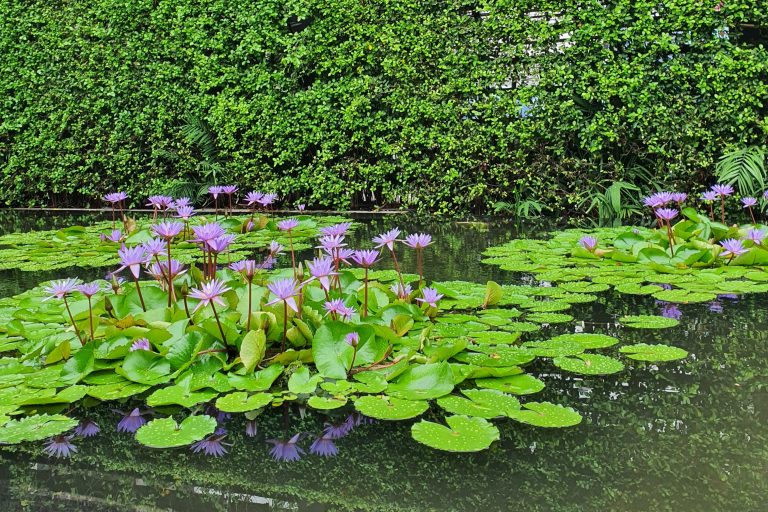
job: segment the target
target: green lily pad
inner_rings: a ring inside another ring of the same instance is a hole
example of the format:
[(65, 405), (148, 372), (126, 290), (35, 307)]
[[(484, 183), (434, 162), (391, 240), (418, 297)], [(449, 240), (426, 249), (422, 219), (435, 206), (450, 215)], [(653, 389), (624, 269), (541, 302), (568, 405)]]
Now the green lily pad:
[(630, 345), (619, 348), (619, 351), (627, 357), (631, 359), (643, 361), (657, 362), (678, 360), (687, 357), (688, 352), (680, 348), (672, 346), (657, 344), (648, 344), (642, 343), (640, 344)]
[(381, 420), (402, 420), (414, 418), (426, 412), (429, 408), (429, 403), (424, 400), (408, 400), (382, 395), (368, 395), (358, 398), (354, 403), (356, 410), (366, 416)]
[(408, 367), (397, 379), (389, 383), (388, 390), (389, 395), (408, 400), (423, 400), (437, 398), (452, 392), (454, 385), (452, 372), (447, 362), (428, 364)]
[(497, 428), (486, 420), (482, 418), (463, 416), (450, 416), (446, 418), (447, 426), (423, 420), (413, 425), (411, 430), (412, 436), (415, 440), (430, 447), (451, 452), (474, 452), (486, 449), (495, 441), (499, 439), (499, 432)]
[(236, 413), (252, 411), (267, 406), (272, 402), (273, 396), (271, 393), (257, 393), (252, 395), (243, 391), (235, 392), (219, 397), (216, 401), (216, 408), (224, 412)]
[(87, 394), (88, 395), (103, 401), (117, 400), (134, 396), (148, 390), (152, 386), (130, 382), (125, 383), (107, 384), (102, 385), (92, 386), (88, 389)]
[(16, 420), (11, 420), (4, 425), (0, 430), (0, 443), (11, 444), (15, 444), (27, 441), (36, 441), (61, 434), (73, 428), (78, 424), (77, 420), (61, 415), (50, 415), (45, 414), (30, 416)]
[(307, 404), (311, 407), (318, 410), (330, 410), (339, 408), (344, 406), (347, 402), (347, 398), (329, 397), (325, 397), (313, 396), (308, 399)]
[(658, 292), (663, 290), (662, 286), (654, 285), (644, 285), (637, 283), (625, 283), (616, 286), (614, 289), (620, 293), (634, 295), (650, 295)]
[(523, 346), (529, 349), (538, 357), (553, 357), (573, 355), (582, 353), (585, 348), (582, 344), (574, 341), (549, 339), (551, 340), (525, 342)]
[(557, 357), (553, 359), (553, 364), (559, 368), (570, 372), (588, 375), (605, 375), (619, 372), (624, 369), (624, 365), (618, 360), (610, 357), (597, 354), (578, 354), (573, 356), (567, 356)]
[(660, 301), (679, 303), (690, 303), (709, 302), (717, 298), (716, 294), (704, 292), (694, 292), (678, 289), (674, 289), (672, 290), (662, 290), (653, 294), (653, 297)]
[(217, 423), (215, 418), (205, 415), (189, 416), (179, 424), (172, 418), (155, 419), (142, 426), (136, 433), (136, 440), (143, 445), (153, 448), (170, 448), (188, 445), (201, 440), (215, 431)]
[(554, 337), (549, 341), (556, 342), (575, 342), (580, 344), (585, 349), (593, 349), (604, 348), (612, 346), (619, 342), (617, 338), (608, 335), (596, 333), (572, 333), (570, 334), (564, 334)]
[(146, 402), (151, 407), (166, 405), (179, 405), (189, 408), (199, 403), (207, 402), (216, 397), (220, 393), (212, 390), (196, 391), (192, 391), (182, 386), (174, 385), (158, 389), (148, 396)]
[(676, 326), (680, 323), (678, 320), (661, 316), (651, 315), (628, 315), (620, 318), (619, 322), (627, 327), (647, 329), (657, 329), (668, 328)]
[(521, 336), (521, 332), (491, 331), (482, 331), (478, 332), (475, 332), (468, 334), (468, 338), (478, 344), (511, 344), (517, 341)]
[(571, 408), (568, 408), (548, 402), (530, 402), (522, 404), (523, 408), (512, 412), (509, 417), (523, 423), (539, 427), (557, 428), (573, 426), (579, 424), (582, 420), (581, 415)]
[(537, 323), (546, 324), (566, 323), (574, 320), (574, 317), (571, 315), (559, 313), (534, 313), (526, 316), (526, 320)]
[(519, 374), (502, 377), (496, 377), (476, 379), (475, 384), (482, 388), (493, 389), (508, 393), (519, 395), (532, 394), (543, 390), (545, 386), (544, 382), (528, 374)]
[(502, 416), (507, 416), (509, 412), (520, 408), (520, 401), (515, 397), (494, 389), (471, 389), (461, 391), (467, 398), (451, 395), (439, 398), (436, 403), (442, 408), (449, 413), (490, 419), (491, 418)]

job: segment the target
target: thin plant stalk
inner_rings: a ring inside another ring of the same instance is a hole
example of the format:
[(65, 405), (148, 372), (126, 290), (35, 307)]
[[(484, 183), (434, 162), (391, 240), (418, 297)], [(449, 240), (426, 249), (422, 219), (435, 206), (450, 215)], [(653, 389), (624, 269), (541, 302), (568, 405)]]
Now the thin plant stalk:
[(252, 307), (252, 283), (253, 279), (252, 277), (248, 279), (248, 306), (246, 326), (246, 331), (250, 330), (251, 315)]
[(423, 249), (417, 247), (416, 251), (417, 261), (417, 267), (419, 275), (419, 288), (423, 287), (422, 286), (423, 276)]
[(66, 296), (64, 296), (63, 299), (67, 312), (76, 334), (78, 338), (82, 345), (86, 344), (85, 343), (81, 335), (72, 315), (70, 308), (67, 301)]
[(288, 308), (287, 301), (284, 300), (284, 320), (282, 341), (281, 352), (285, 352), (286, 339), (287, 335), (287, 324)]
[(190, 312), (188, 306), (187, 298), (186, 294), (182, 293), (183, 302), (186, 315), (190, 321), (190, 325), (193, 325), (193, 323)]
[(289, 244), (291, 255), (292, 267), (294, 279), (297, 279), (295, 256), (294, 250), (292, 242), (292, 235), (291, 230), (288, 230)]
[(710, 218), (713, 222), (714, 220), (714, 212), (713, 203), (711, 202), (709, 202)]
[(216, 321), (223, 341), (225, 345), (227, 344), (226, 337), (224, 331), (220, 322), (219, 317), (215, 308), (213, 301), (211, 301), (210, 304)]
[(175, 292), (173, 284), (173, 279), (171, 269), (172, 268), (171, 261), (171, 240), (170, 237), (167, 241), (168, 264), (166, 277), (168, 285), (168, 307), (170, 307), (175, 300)]
[(139, 281), (137, 277), (134, 277), (134, 281), (136, 286), (137, 293), (139, 297), (142, 308), (144, 312), (146, 312), (146, 308), (142, 293), (140, 289)]
[(721, 220), (724, 225), (725, 223), (725, 212), (724, 207), (725, 209), (725, 196), (721, 194), (720, 196), (721, 198)]
[(364, 297), (363, 318), (367, 317), (368, 309), (368, 274), (369, 268), (366, 266), (364, 270), (365, 274), (364, 275)]
[(753, 225), (756, 225), (756, 222), (754, 214), (751, 206), (748, 206), (748, 208), (752, 221)]
[(666, 222), (669, 245), (670, 249), (674, 246), (673, 240), (673, 236), (671, 226), (670, 220), (667, 220)]
[(354, 364), (356, 357), (358, 347), (355, 345), (353, 345), (353, 357), (351, 361), (349, 369), (347, 373), (350, 375), (354, 366)]
[(87, 297), (89, 309), (89, 317), (90, 337), (91, 341), (94, 341), (95, 337), (94, 336), (93, 313), (92, 308), (92, 300), (91, 295)]
[(398, 275), (402, 291), (403, 290), (405, 290), (404, 283), (402, 275), (394, 249), (390, 249), (391, 257), (392, 255), (394, 267)]

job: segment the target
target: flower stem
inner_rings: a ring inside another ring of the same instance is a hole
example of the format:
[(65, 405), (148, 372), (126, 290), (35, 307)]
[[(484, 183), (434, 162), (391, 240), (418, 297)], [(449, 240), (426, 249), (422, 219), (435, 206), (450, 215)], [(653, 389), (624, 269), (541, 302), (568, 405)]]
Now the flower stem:
[(215, 318), (223, 341), (225, 345), (227, 344), (226, 337), (223, 329), (220, 322), (219, 317), (215, 308), (213, 301), (209, 301)]
[(291, 255), (292, 267), (294, 279), (297, 279), (297, 275), (294, 250), (292, 242), (292, 235), (291, 230), (288, 230), (289, 243)]
[(168, 306), (169, 308), (174, 300), (175, 302), (175, 294), (171, 269), (171, 241), (170, 237), (167, 241), (168, 264), (166, 276), (168, 285)]
[(146, 312), (146, 308), (142, 293), (140, 289), (139, 281), (137, 277), (134, 277), (136, 288), (140, 301), (143, 311)]
[(347, 373), (348, 375), (351, 374), (352, 369), (353, 369), (357, 351), (357, 346), (354, 346), (353, 349), (354, 349), (353, 353), (353, 357), (351, 361), (350, 366)]
[(95, 337), (94, 336), (93, 315), (92, 308), (92, 299), (89, 295), (87, 298), (89, 307), (89, 319), (90, 333), (90, 337), (91, 341), (94, 341)]
[(725, 223), (725, 215), (724, 206), (725, 202), (724, 195), (721, 195), (721, 220), (724, 225)]
[(392, 256), (393, 260), (394, 267), (398, 275), (402, 291), (403, 290), (405, 290), (404, 285), (403, 277), (402, 276), (394, 248), (389, 250)]
[(419, 288), (423, 287), (422, 286), (423, 276), (423, 249), (419, 248), (416, 249), (417, 259), (417, 265), (419, 276)]
[(364, 284), (364, 297), (363, 318), (367, 317), (368, 309), (368, 271), (369, 271), (368, 267), (365, 267)]
[(756, 225), (756, 222), (754, 214), (751, 206), (749, 207), (748, 208), (749, 212), (752, 219), (753, 226), (754, 225)]
[(192, 320), (188, 306), (187, 297), (186, 295), (182, 293), (183, 300), (185, 312), (189, 320), (191, 325), (194, 325)]
[(282, 341), (281, 352), (285, 352), (286, 339), (287, 333), (287, 320), (288, 310), (287, 301), (284, 300), (284, 319), (283, 332)]
[(63, 299), (65, 306), (74, 329), (77, 336), (81, 343), (81, 345), (84, 345), (85, 343), (78, 329), (73, 317), (69, 306), (65, 295)]
[(246, 331), (250, 330), (251, 315), (252, 307), (252, 283), (253, 279), (251, 277), (248, 281), (248, 309), (247, 313), (248, 315), (246, 323)]
[(709, 202), (710, 218), (713, 222), (714, 220), (714, 214), (713, 203), (711, 202)]

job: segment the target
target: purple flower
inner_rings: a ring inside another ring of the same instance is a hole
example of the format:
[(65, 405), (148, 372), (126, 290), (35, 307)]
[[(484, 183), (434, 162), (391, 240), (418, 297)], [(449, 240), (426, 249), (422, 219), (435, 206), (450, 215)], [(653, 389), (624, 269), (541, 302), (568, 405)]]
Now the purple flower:
[(191, 207), (191, 199), (187, 197), (183, 197), (177, 199), (173, 201), (172, 206), (174, 208), (178, 211), (179, 208), (184, 208)]
[(765, 231), (758, 229), (750, 229), (747, 233), (747, 239), (751, 241), (756, 245), (760, 245), (767, 235)]
[(148, 202), (146, 206), (151, 206), (155, 209), (167, 209), (171, 207), (173, 203), (173, 198), (168, 196), (160, 195), (156, 195), (148, 197)]
[(720, 197), (728, 196), (733, 194), (734, 190), (732, 186), (728, 184), (716, 184), (711, 187), (711, 191), (715, 193)]
[(187, 221), (195, 214), (195, 208), (191, 206), (178, 206), (176, 209), (177, 213), (177, 217)]
[(396, 238), (400, 235), (400, 231), (397, 227), (391, 230), (382, 234), (378, 235), (371, 240), (378, 245), (375, 246), (378, 248), (385, 246), (391, 251), (395, 250), (394, 249), (394, 245), (398, 238)]
[(245, 430), (246, 436), (250, 437), (254, 437), (257, 435), (258, 431), (258, 425), (256, 421), (257, 420), (250, 420), (246, 421), (246, 426)]
[(422, 233), (407, 235), (403, 243), (406, 245), (415, 249), (422, 249), (432, 244), (432, 239), (431, 235)]
[(138, 279), (140, 271), (141, 265), (147, 261), (147, 255), (145, 249), (141, 246), (132, 247), (132, 248), (127, 247), (123, 244), (121, 249), (118, 250), (118, 255), (121, 260), (121, 267), (116, 270), (115, 273), (119, 272), (127, 267), (136, 279)]
[(209, 304), (216, 303), (222, 306), (226, 305), (220, 296), (231, 290), (223, 282), (213, 278), (211, 281), (202, 283), (200, 289), (192, 289), (189, 295), (190, 298), (199, 299), (200, 301), (193, 311), (194, 312)]
[(152, 226), (152, 229), (156, 235), (166, 240), (172, 239), (180, 234), (184, 228), (183, 224), (179, 222), (169, 221), (164, 221)]
[(354, 313), (356, 313), (354, 309), (345, 305), (342, 299), (333, 299), (330, 301), (326, 301), (324, 304), (324, 308), (328, 314), (334, 314), (344, 319), (349, 320)]
[(403, 286), (399, 283), (394, 283), (390, 288), (393, 293), (400, 299), (405, 300), (409, 297), (413, 290), (410, 284), (406, 284)]
[(298, 314), (298, 307), (294, 298), (299, 294), (299, 286), (295, 279), (291, 278), (282, 278), (268, 283), (267, 287), (272, 294), (276, 296), (276, 298), (265, 305), (271, 305), (283, 300), (289, 308)]
[(661, 316), (678, 320), (682, 317), (683, 314), (676, 305), (672, 303), (664, 302), (661, 307)]
[(597, 247), (598, 243), (598, 238), (591, 236), (584, 236), (580, 238), (578, 243), (585, 249), (590, 252), (594, 252)]
[(671, 221), (672, 219), (676, 218), (679, 212), (675, 209), (669, 208), (660, 208), (656, 210), (656, 215), (659, 219), (667, 221)]
[(59, 458), (67, 458), (78, 451), (76, 447), (71, 443), (72, 435), (57, 435), (52, 437), (45, 442), (45, 448), (42, 450), (49, 456)]
[(295, 228), (299, 225), (299, 221), (294, 218), (290, 218), (277, 223), (278, 228), (283, 231), (290, 231)]
[(265, 207), (272, 205), (277, 199), (277, 194), (273, 193), (267, 193), (262, 195), (262, 196), (257, 202), (261, 205)]
[(270, 242), (269, 251), (270, 255), (275, 256), (279, 254), (282, 254), (284, 247), (280, 244), (274, 240)]
[(43, 289), (44, 292), (50, 296), (45, 299), (46, 300), (53, 298), (61, 299), (73, 292), (77, 290), (78, 283), (78, 279), (64, 279), (62, 280), (52, 281), (51, 284)]
[(214, 222), (195, 226), (192, 226), (192, 230), (196, 238), (193, 241), (205, 244), (208, 242), (225, 234), (226, 232), (224, 228), (219, 224)]
[(322, 435), (314, 440), (310, 447), (310, 454), (326, 457), (336, 456), (338, 453), (338, 449), (332, 439), (326, 435)]
[(246, 194), (245, 198), (245, 202), (248, 206), (252, 206), (257, 203), (263, 198), (263, 193), (255, 191), (251, 191)]
[(297, 207), (298, 211), (303, 212), (305, 210), (306, 206), (305, 204), (298, 204)]
[(89, 419), (82, 419), (74, 431), (76, 435), (81, 437), (86, 438), (92, 437), (96, 435), (100, 432), (100, 427), (96, 423)]
[(741, 199), (742, 205), (743, 203), (743, 208), (749, 208), (753, 207), (757, 205), (757, 199), (753, 197), (745, 197)]
[(674, 200), (674, 194), (670, 192), (661, 191), (653, 194), (647, 197), (643, 200), (644, 205), (655, 209), (662, 207)]
[(320, 228), (319, 231), (322, 235), (329, 236), (336, 236), (345, 235), (348, 231), (351, 226), (351, 222), (343, 222), (331, 226)]
[(671, 194), (672, 198), (672, 201), (678, 204), (679, 205), (686, 201), (688, 195), (685, 193), (680, 192), (676, 192)]
[(213, 185), (208, 188), (208, 190), (209, 194), (213, 196), (214, 199), (217, 199), (219, 194), (223, 193), (223, 187), (218, 185)]
[[(148, 268), (148, 272), (160, 281), (166, 279), (169, 274), (168, 267), (168, 262), (165, 260), (161, 260), (159, 264), (154, 263)], [(186, 271), (183, 266), (178, 260), (172, 259), (170, 267), (170, 276), (172, 281), (177, 277), (185, 273)]]
[(720, 244), (724, 250), (720, 254), (720, 256), (725, 257), (737, 257), (748, 252), (748, 250), (743, 245), (743, 241), (735, 239), (727, 239), (720, 242)]
[(346, 335), (345, 340), (346, 343), (353, 347), (357, 347), (359, 343), (359, 333), (355, 332), (351, 332)]
[(130, 352), (140, 350), (151, 351), (150, 341), (146, 338), (139, 338), (133, 342), (130, 348)]
[(712, 191), (707, 191), (702, 194), (701, 199), (708, 202), (717, 200), (719, 196), (716, 192)]
[(415, 300), (419, 302), (425, 303), (434, 308), (437, 308), (437, 302), (445, 296), (438, 293), (434, 288), (424, 287), (422, 291), (423, 298), (416, 298)]
[(259, 268), (255, 260), (240, 260), (242, 261), (235, 262), (229, 265), (229, 268), (236, 272), (238, 272), (250, 280), (255, 274), (258, 268)]
[(228, 249), (231, 244), (235, 239), (235, 235), (231, 234), (226, 234), (215, 238), (206, 242), (206, 245), (209, 251), (218, 254)]
[(140, 427), (146, 423), (146, 419), (142, 415), (139, 408), (135, 408), (129, 413), (124, 416), (119, 422), (117, 426), (117, 432), (135, 433)]
[(190, 448), (194, 453), (198, 453), (202, 452), (206, 455), (210, 456), (219, 457), (223, 456), (229, 451), (225, 448), (232, 445), (223, 442), (227, 435), (226, 429), (218, 428), (213, 434), (200, 441), (193, 443)]
[(111, 231), (109, 235), (101, 234), (101, 241), (109, 241), (114, 243), (118, 243), (122, 240), (123, 236), (121, 231), (117, 229)]
[(365, 268), (369, 268), (376, 263), (380, 254), (378, 251), (372, 250), (357, 250), (351, 255), (351, 259), (358, 265)]
[(710, 312), (721, 313), (723, 312), (723, 308), (722, 304), (718, 301), (714, 301), (709, 304), (709, 308), (708, 308)]
[(90, 298), (100, 291), (101, 291), (100, 285), (95, 282), (83, 284), (77, 286), (76, 290), (81, 293), (85, 296)]
[(267, 443), (273, 444), (273, 446), (270, 450), (270, 455), (277, 461), (283, 462), (281, 461), (291, 462), (300, 460), (302, 455), (305, 453), (297, 444), (297, 443), (302, 433), (298, 433), (288, 440), (273, 439), (267, 440)]
[(764, 191), (763, 195), (764, 199), (768, 200), (768, 190)]
[(127, 199), (128, 197), (127, 193), (123, 192), (115, 192), (109, 193), (102, 198), (107, 202), (114, 204), (119, 203)]
[(336, 251), (347, 244), (343, 243), (345, 237), (342, 235), (326, 235), (319, 238), (320, 245), (316, 247), (322, 249), (328, 253), (333, 255), (335, 250)]
[(725, 299), (727, 300), (738, 301), (739, 297), (737, 294), (729, 293), (731, 294), (718, 294), (716, 299), (721, 300)]
[(330, 276), (338, 275), (335, 271), (334, 261), (326, 256), (319, 258), (314, 258), (312, 262), (308, 262), (307, 266), (313, 278), (318, 280), (325, 291), (330, 290)]
[(354, 250), (347, 248), (343, 248), (336, 249), (335, 259), (343, 262), (349, 264), (349, 260), (355, 252)]
[(234, 185), (227, 185), (221, 187), (221, 190), (224, 194), (231, 195), (237, 192), (238, 190), (238, 186)]
[(145, 242), (142, 246), (144, 250), (147, 254), (148, 258), (157, 257), (166, 255), (166, 249), (167, 245), (165, 241), (157, 238), (153, 238)]
[(346, 436), (354, 429), (355, 425), (353, 417), (349, 416), (345, 421), (336, 424), (326, 423), (324, 425), (324, 436), (326, 436), (330, 439), (339, 439)]

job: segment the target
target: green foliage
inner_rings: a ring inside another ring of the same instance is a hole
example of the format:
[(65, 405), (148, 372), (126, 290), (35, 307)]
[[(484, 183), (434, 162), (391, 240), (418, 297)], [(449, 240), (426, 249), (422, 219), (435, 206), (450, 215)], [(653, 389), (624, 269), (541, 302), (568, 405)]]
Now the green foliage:
[(766, 149), (756, 146), (750, 146), (723, 155), (717, 163), (715, 172), (718, 182), (736, 185), (743, 195), (759, 197), (766, 188), (766, 169), (765, 165)]
[(718, 12), (711, 3), (689, 0), (662, 5), (652, 0), (603, 2), (488, 2), (479, 7), (455, 0), (428, 3), (406, 2), (217, 0), (29, 2), (8, 0), (0, 20), (0, 201), (12, 205), (94, 205), (107, 189), (127, 189), (136, 205), (142, 196), (168, 190), (189, 192), (212, 179), (275, 190), (283, 197), (316, 206), (399, 205), (440, 212), (487, 210), (494, 204), (510, 204), (518, 214), (573, 208), (595, 191), (619, 182), (633, 183), (637, 161), (668, 184), (703, 184), (724, 147), (756, 145), (765, 140), (768, 56), (765, 47), (743, 38), (744, 26), (765, 26), (768, 15), (751, 1), (730, 1)]

